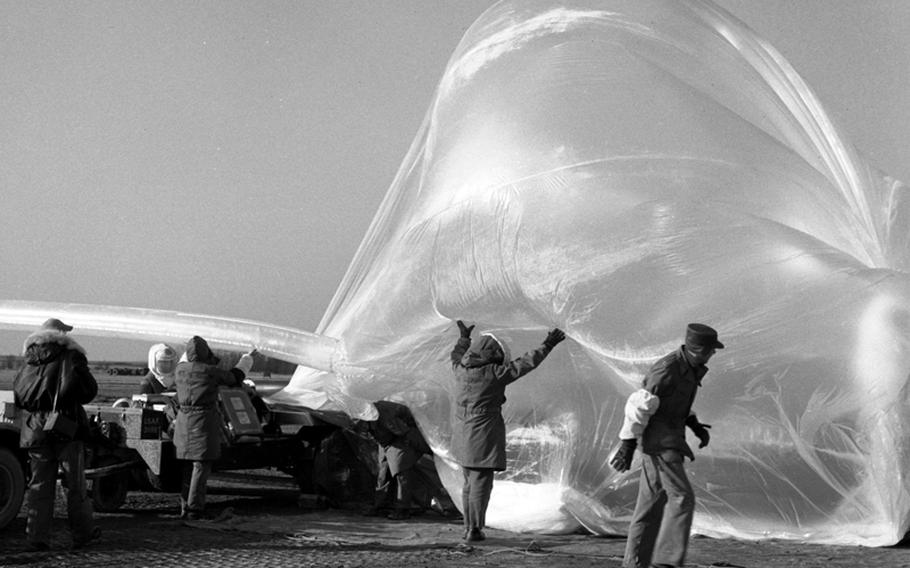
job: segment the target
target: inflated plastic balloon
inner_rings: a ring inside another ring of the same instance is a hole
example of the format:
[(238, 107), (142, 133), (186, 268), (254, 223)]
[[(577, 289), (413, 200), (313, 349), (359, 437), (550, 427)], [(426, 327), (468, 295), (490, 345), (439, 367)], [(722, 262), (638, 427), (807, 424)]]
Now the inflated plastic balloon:
[(666, 0), (497, 3), (471, 27), (449, 62), (421, 128), (318, 332), (343, 340), (349, 370), (331, 375), (300, 370), (288, 391), (335, 383), (349, 395), (366, 399), (393, 397), (409, 402), (436, 451), (450, 493), (460, 494), (460, 475), (448, 452), (453, 378), (448, 355), (458, 336), (453, 320), (463, 319), (509, 340), (514, 356), (537, 345), (552, 326), (570, 335), (542, 365), (507, 390), (508, 470), (498, 475), (487, 519), (490, 525), (514, 530), (625, 533), (635, 498), (638, 470), (618, 475), (607, 464), (621, 425), (623, 404), (654, 360), (680, 346), (687, 322), (704, 322), (718, 329), (728, 348), (716, 354), (694, 407), (701, 421), (712, 424), (712, 442), (688, 468), (698, 497), (694, 531), (701, 534), (879, 545), (895, 543), (907, 531), (910, 508), (907, 376), (910, 371), (910, 295), (907, 188), (871, 169), (836, 129), (809, 88), (778, 53), (727, 13), (709, 2)]
[[(637, 490), (638, 460), (629, 473), (617, 474), (607, 464), (621, 426), (623, 405), (655, 359), (679, 347), (689, 321), (715, 326), (727, 348), (716, 355), (693, 408), (701, 421), (713, 425), (711, 442), (687, 468), (698, 498), (694, 532), (711, 535), (877, 545), (896, 543), (907, 530), (910, 511), (910, 408), (906, 386), (910, 363), (910, 296), (907, 193), (905, 186), (871, 169), (832, 123), (810, 89), (779, 54), (727, 13), (708, 2), (671, 0), (525, 1), (497, 3), (472, 26), (453, 55), (415, 140), (317, 332), (328, 339), (288, 335), (262, 352), (281, 355), (297, 337), (307, 344), (291, 359), (321, 370), (301, 367), (276, 401), (310, 401), (315, 391), (353, 415), (364, 402), (391, 397), (408, 403), (435, 451), (442, 478), (458, 504), (460, 473), (450, 454), (453, 376), (448, 357), (458, 335), (455, 318), (506, 339), (514, 356), (539, 344), (550, 327), (561, 327), (569, 336), (540, 367), (510, 386), (504, 410), (508, 432), (508, 471), (498, 474), (487, 519), (490, 526), (523, 531), (625, 533)], [(227, 343), (240, 343), (229, 329), (213, 328)], [(249, 324), (239, 330), (253, 341), (261, 326)]]

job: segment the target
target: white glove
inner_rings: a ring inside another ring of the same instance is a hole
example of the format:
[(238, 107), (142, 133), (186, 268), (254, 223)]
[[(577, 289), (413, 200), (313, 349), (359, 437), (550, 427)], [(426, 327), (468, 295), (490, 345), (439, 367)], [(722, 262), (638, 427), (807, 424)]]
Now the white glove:
[(248, 375), (253, 365), (254, 361), (253, 357), (251, 353), (243, 354), (235, 367), (236, 368), (242, 370), (244, 373), (244, 375)]

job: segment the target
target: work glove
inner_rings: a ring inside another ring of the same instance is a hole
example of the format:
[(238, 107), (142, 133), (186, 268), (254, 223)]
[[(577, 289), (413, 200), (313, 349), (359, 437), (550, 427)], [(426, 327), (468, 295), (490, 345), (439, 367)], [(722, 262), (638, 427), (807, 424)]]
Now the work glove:
[(469, 327), (465, 325), (463, 321), (457, 320), (457, 324), (462, 338), (470, 338), (471, 333), (475, 326), (473, 325), (469, 326)]
[(708, 424), (703, 424), (698, 421), (696, 416), (693, 414), (686, 419), (686, 424), (693, 432), (700, 441), (699, 448), (704, 448), (709, 444), (710, 438), (710, 434), (708, 431), (712, 426)]
[(254, 361), (254, 357), (257, 353), (257, 350), (254, 349), (249, 352), (242, 355), (238, 362), (235, 366), (236, 369), (240, 369), (244, 374), (244, 376), (248, 375), (253, 367)]
[(636, 447), (637, 447), (637, 441), (634, 437), (630, 439), (622, 439), (620, 447), (610, 461), (610, 465), (618, 472), (624, 472), (630, 469)]
[(544, 345), (552, 349), (554, 347), (559, 343), (565, 339), (565, 334), (561, 329), (555, 328), (549, 332), (545, 340), (543, 341)]

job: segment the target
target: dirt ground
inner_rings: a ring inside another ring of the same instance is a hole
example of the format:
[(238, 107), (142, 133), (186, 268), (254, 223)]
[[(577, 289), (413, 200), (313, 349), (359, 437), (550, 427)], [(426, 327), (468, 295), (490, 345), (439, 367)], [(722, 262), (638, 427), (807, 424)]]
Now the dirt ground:
[[(229, 567), (430, 567), (434, 568), (465, 567), (620, 567), (625, 539), (577, 535), (546, 536), (514, 533), (490, 529), (486, 541), (468, 546), (461, 542), (461, 523), (430, 512), (403, 522), (363, 516), (355, 508), (314, 510), (299, 507), (297, 490), (290, 481), (249, 472), (250, 478), (217, 477), (211, 482), (210, 507), (217, 519), (185, 523), (178, 518), (176, 498), (173, 494), (132, 492), (119, 512), (95, 514), (103, 538), (87, 548), (72, 552), (61, 495), (58, 495), (52, 550), (45, 552), (28, 552), (24, 540), (25, 519), (23, 513), (0, 534), (0, 566), (73, 567), (87, 568), (136, 566), (189, 568), (206, 566)], [(755, 542), (693, 538), (687, 567), (781, 568), (788, 567), (910, 567), (910, 551), (907, 547), (871, 548), (810, 545), (779, 541)]]

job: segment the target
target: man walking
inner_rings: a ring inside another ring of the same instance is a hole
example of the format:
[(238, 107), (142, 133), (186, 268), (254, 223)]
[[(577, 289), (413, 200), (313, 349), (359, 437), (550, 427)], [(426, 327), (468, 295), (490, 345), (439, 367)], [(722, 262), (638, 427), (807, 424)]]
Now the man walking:
[(656, 362), (649, 370), (640, 389), (629, 396), (625, 408), (625, 418), (620, 434), (621, 446), (609, 463), (618, 471), (628, 471), (640, 436), (643, 455), (638, 497), (630, 525), (623, 563), (624, 568), (659, 568), (683, 566), (694, 512), (695, 496), (684, 469), (684, 457), (695, 458), (685, 439), (685, 427), (689, 427), (700, 440), (700, 448), (706, 447), (710, 441), (709, 425), (700, 423), (691, 409), (698, 389), (708, 369), (705, 365), (717, 350), (724, 348), (715, 330), (705, 324), (693, 323), (688, 325), (684, 345)]

